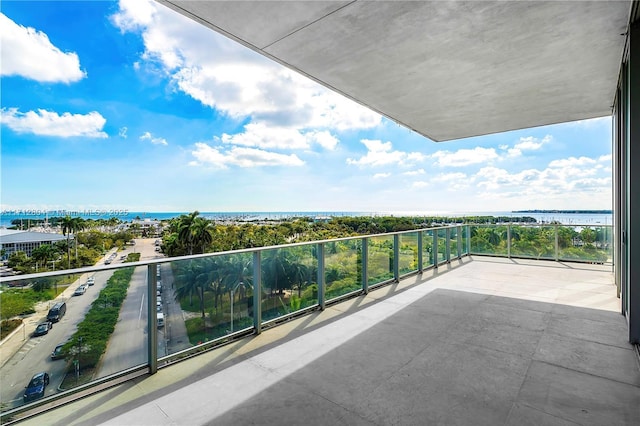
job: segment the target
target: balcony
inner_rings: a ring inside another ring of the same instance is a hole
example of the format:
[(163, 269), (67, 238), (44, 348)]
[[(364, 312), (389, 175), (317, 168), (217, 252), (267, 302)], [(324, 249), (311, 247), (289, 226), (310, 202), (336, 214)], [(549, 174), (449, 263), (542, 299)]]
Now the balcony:
[[(150, 349), (154, 333), (131, 340), (123, 348), (142, 359), (123, 368), (107, 371), (86, 387), (49, 396), (38, 404), (13, 411), (15, 418), (49, 408), (58, 408), (26, 420), (24, 424), (41, 424), (44, 414), (48, 423), (111, 424), (263, 424), (301, 422), (323, 424), (632, 424), (640, 409), (640, 377), (635, 350), (627, 341), (627, 328), (616, 293), (610, 264), (553, 262), (529, 259), (467, 255), (467, 248), (478, 242), (471, 227), (452, 227), (323, 242), (159, 262), (163, 286), (182, 266), (213, 257), (238, 257), (258, 266), (246, 280), (229, 287), (227, 313), (221, 316), (227, 337), (204, 337), (202, 342), (180, 344), (168, 337), (172, 312), (164, 312), (169, 323), (157, 333), (156, 355)], [(273, 283), (266, 265), (287, 251), (319, 271), (316, 288), (262, 289), (255, 298), (255, 282)], [(351, 286), (332, 271), (350, 261), (361, 277)], [(154, 294), (156, 274), (144, 274), (144, 264), (132, 276), (147, 284), (146, 294)], [(108, 390), (85, 397), (86, 393), (109, 386)], [(155, 263), (145, 265), (148, 272), (158, 270)], [(550, 257), (560, 257), (557, 249)], [(559, 237), (549, 239), (555, 245)]]

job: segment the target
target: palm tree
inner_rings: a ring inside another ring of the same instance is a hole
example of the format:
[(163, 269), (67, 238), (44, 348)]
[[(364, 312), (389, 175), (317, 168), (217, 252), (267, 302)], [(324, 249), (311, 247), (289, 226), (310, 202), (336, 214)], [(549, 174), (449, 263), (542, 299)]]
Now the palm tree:
[(277, 289), (281, 294), (287, 286), (289, 266), (289, 260), (286, 254), (288, 252), (277, 249), (266, 252), (263, 261), (262, 268), (264, 272), (264, 281), (265, 285), (269, 286), (271, 294)]
[(199, 214), (198, 210), (186, 215), (182, 215), (179, 217), (178, 232), (178, 238), (182, 245), (189, 248), (189, 255), (193, 254), (194, 239), (193, 238), (193, 231), (192, 227), (196, 218)]
[(226, 292), (228, 292), (232, 304), (235, 300), (231, 300), (231, 291), (240, 283), (246, 284), (243, 286), (239, 287), (239, 298), (241, 299), (246, 296), (246, 285), (250, 286), (251, 286), (253, 280), (252, 261), (251, 256), (246, 254), (240, 254), (236, 255), (231, 255), (225, 258), (222, 264), (219, 265), (220, 270), (221, 280)]
[(82, 230), (86, 229), (86, 221), (80, 217), (76, 217), (72, 219), (72, 223), (74, 235), (75, 245), (75, 250), (76, 264), (78, 260), (78, 232)]
[(45, 266), (49, 260), (54, 258), (55, 252), (54, 248), (48, 244), (43, 244), (38, 247), (32, 250), (31, 256), (36, 262), (36, 270), (38, 265), (37, 262), (42, 261)]
[(67, 251), (68, 269), (70, 269), (70, 235), (73, 231), (74, 225), (74, 219), (67, 215), (61, 219), (60, 223), (63, 235), (67, 236)]
[(212, 259), (198, 259), (196, 260), (189, 260), (187, 265), (183, 267), (181, 272), (177, 275), (176, 280), (179, 284), (176, 290), (176, 294), (177, 298), (182, 298), (188, 295), (190, 299), (190, 305), (193, 306), (193, 296), (194, 292), (198, 296), (200, 303), (200, 310), (203, 321), (205, 317), (204, 294), (205, 290), (212, 288), (213, 276), (215, 270)]
[(208, 220), (201, 217), (195, 217), (191, 225), (190, 230), (192, 242), (192, 245), (200, 248), (200, 253), (205, 253), (207, 246), (211, 245), (213, 239), (212, 232), (216, 229), (212, 222)]

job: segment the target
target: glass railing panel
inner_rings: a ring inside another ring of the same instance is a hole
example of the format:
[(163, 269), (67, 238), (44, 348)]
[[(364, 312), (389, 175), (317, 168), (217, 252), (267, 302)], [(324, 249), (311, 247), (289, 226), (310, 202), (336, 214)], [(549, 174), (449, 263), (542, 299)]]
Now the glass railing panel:
[(459, 229), (461, 229), (461, 243), (462, 245), (460, 249), (461, 249), (461, 255), (469, 254), (468, 253), (468, 241), (469, 237), (468, 235), (469, 231), (469, 227), (465, 226), (463, 226)]
[(514, 226), (511, 226), (511, 256), (539, 259), (555, 259), (555, 226)]
[(437, 233), (438, 238), (437, 249), (437, 262), (438, 264), (446, 260), (446, 249), (448, 241), (446, 237), (446, 229), (442, 228), (433, 231)]
[(399, 234), (399, 274), (401, 275), (417, 271), (418, 265), (418, 232)]
[[(148, 363), (146, 344), (146, 310), (140, 316), (141, 298), (146, 289), (146, 267), (140, 267), (38, 278), (29, 278), (3, 283), (0, 305), (2, 319), (11, 319), (3, 325), (17, 324), (17, 328), (12, 331), (3, 327), (3, 347), (0, 388), (3, 411), (75, 388), (119, 371)], [(41, 379), (46, 386), (30, 386)]]
[(393, 260), (394, 256), (393, 247), (393, 235), (368, 238), (368, 266), (367, 264), (368, 274), (367, 281), (370, 286), (387, 280), (393, 279), (394, 275), (393, 270)]
[(456, 227), (452, 227), (451, 229), (450, 227), (450, 254), (452, 259), (457, 257), (458, 255), (458, 230)]
[(613, 263), (613, 226), (601, 226), (595, 227), (596, 233), (596, 238), (595, 243), (596, 249), (602, 250), (607, 256), (606, 263)]
[(603, 263), (612, 261), (611, 245), (611, 234), (608, 227), (602, 226), (558, 226), (558, 254), (559, 260), (577, 261)]
[(262, 322), (271, 320), (281, 316), (290, 314), (313, 305), (317, 304), (317, 291), (314, 292), (314, 284), (317, 288), (316, 280), (317, 274), (316, 244), (307, 245), (262, 251), (261, 269), (262, 273)]
[(507, 226), (503, 225), (496, 226), (494, 225), (475, 225), (470, 226), (471, 244), (471, 253), (493, 255), (506, 256), (508, 252), (507, 241)]
[[(325, 266), (325, 299), (330, 300), (355, 291), (362, 289), (362, 239), (352, 239), (348, 240), (328, 242), (324, 244)], [(312, 291), (317, 298), (317, 286), (312, 285), (307, 291)]]
[(423, 268), (428, 268), (434, 266), (434, 260), (433, 237), (433, 232), (435, 231), (430, 229), (422, 231), (423, 235)]
[(157, 278), (160, 283), (156, 291), (156, 308), (158, 315), (162, 313), (163, 321), (158, 321), (158, 357), (172, 354), (196, 345), (220, 338), (232, 332), (253, 326), (253, 273), (252, 256), (249, 252), (211, 257), (168, 262), (159, 266)]

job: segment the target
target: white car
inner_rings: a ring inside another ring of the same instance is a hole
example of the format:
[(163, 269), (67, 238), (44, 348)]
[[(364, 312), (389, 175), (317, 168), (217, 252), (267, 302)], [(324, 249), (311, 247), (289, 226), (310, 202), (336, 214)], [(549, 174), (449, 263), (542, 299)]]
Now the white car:
[(85, 285), (81, 285), (77, 287), (73, 294), (73, 296), (78, 296), (83, 295), (86, 291), (87, 287)]

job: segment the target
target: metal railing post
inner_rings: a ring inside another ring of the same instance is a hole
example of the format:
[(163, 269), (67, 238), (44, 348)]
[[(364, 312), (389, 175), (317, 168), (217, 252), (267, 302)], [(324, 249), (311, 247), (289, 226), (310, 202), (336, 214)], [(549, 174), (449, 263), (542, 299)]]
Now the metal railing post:
[(437, 229), (433, 229), (433, 236), (432, 234), (433, 242), (433, 247), (432, 251), (433, 255), (434, 268), (438, 269), (438, 259), (439, 255), (438, 244), (438, 231)]
[(400, 235), (396, 233), (393, 236), (393, 267), (394, 281), (399, 283), (399, 265), (400, 243)]
[(450, 227), (446, 227), (445, 230), (445, 252), (446, 262), (450, 264), (451, 253), (451, 249), (450, 244), (451, 240), (450, 236), (451, 232), (450, 233), (451, 229)]
[(511, 224), (507, 224), (507, 254), (508, 258), (511, 258)]
[(362, 278), (361, 276), (362, 282), (362, 289), (365, 294), (368, 294), (368, 238), (364, 237), (366, 238), (362, 238)]
[(317, 278), (318, 304), (321, 310), (325, 310), (325, 289), (326, 285), (325, 280), (326, 275), (325, 272), (325, 260), (324, 243), (317, 243)]
[(467, 254), (470, 255), (471, 255), (471, 227), (470, 225), (466, 225), (466, 232), (467, 238), (466, 242)]
[(254, 330), (255, 334), (260, 334), (262, 329), (261, 294), (262, 281), (261, 278), (261, 251), (255, 251), (253, 254), (253, 279), (254, 283), (253, 304), (253, 314)]
[(555, 261), (558, 261), (559, 259), (559, 237), (558, 226), (557, 222), (554, 226), (555, 232)]
[(417, 241), (418, 251), (417, 256), (418, 254), (418, 272), (422, 274), (423, 268), (423, 231), (419, 231)]
[(147, 309), (148, 339), (148, 365), (150, 374), (156, 374), (158, 367), (158, 339), (156, 306), (153, 302), (156, 298), (156, 285), (157, 264), (149, 264), (147, 267), (147, 295), (148, 305)]

